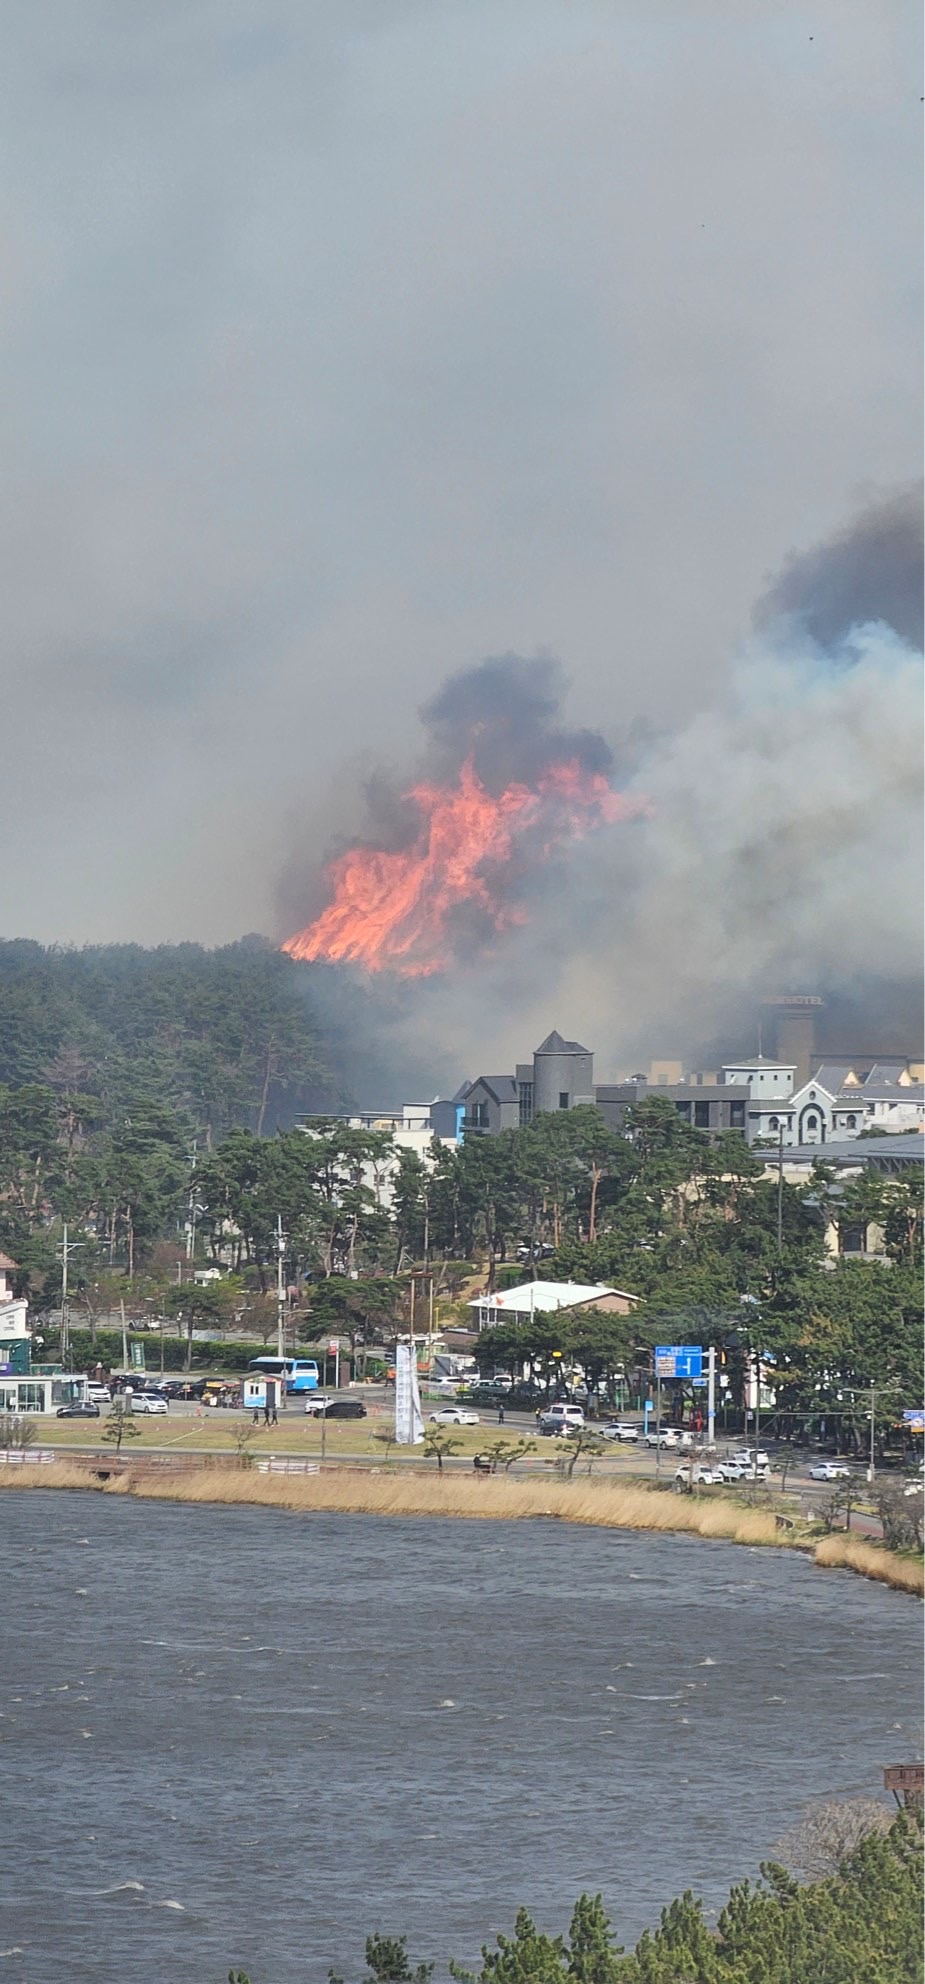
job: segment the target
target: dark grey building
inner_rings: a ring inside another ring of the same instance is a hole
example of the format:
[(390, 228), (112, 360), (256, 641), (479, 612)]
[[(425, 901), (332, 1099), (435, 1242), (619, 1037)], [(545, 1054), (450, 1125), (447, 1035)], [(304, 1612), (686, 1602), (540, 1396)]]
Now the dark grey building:
[(533, 1116), (594, 1103), (593, 1054), (578, 1042), (564, 1039), (557, 1031), (552, 1031), (534, 1053), (532, 1111)]
[(609, 1127), (622, 1131), (627, 1109), (649, 1095), (663, 1097), (672, 1102), (679, 1115), (694, 1128), (713, 1136), (732, 1130), (746, 1133), (749, 1090), (745, 1084), (704, 1085), (693, 1083), (660, 1084), (650, 1087), (645, 1078), (641, 1076), (620, 1084), (597, 1086), (595, 1100)]
[(463, 1136), (474, 1134), (498, 1134), (501, 1130), (519, 1127), (519, 1104), (517, 1082), (513, 1075), (479, 1076), (465, 1091), (461, 1128)]

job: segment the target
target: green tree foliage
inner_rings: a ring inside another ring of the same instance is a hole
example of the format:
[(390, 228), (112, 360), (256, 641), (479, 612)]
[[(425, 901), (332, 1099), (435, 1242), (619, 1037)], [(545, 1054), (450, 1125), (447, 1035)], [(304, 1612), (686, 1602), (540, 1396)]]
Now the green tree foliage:
[[(615, 1941), (601, 1897), (582, 1896), (574, 1908), (568, 1937), (551, 1937), (538, 1928), (526, 1909), (518, 1911), (512, 1936), (499, 1935), (494, 1947), (483, 1946), (481, 1965), (475, 1974), (449, 1966), (458, 1984), (824, 1984), (922, 1984), (922, 1825), (912, 1814), (900, 1813), (887, 1831), (875, 1830), (861, 1839), (828, 1877), (802, 1886), (782, 1866), (766, 1865), (761, 1883), (734, 1887), (714, 1929), (705, 1921), (701, 1904), (688, 1892), (664, 1908), (658, 1928), (644, 1934), (633, 1953), (624, 1953)], [(411, 1966), (404, 1939), (374, 1938), (367, 1946), (367, 1984), (426, 1984), (432, 1965)]]
[(23, 941), (0, 943), (0, 1081), (16, 1088), (38, 1083), (64, 1094), (83, 1089), (98, 1094), (113, 1114), (135, 1097), (142, 1068), (164, 1101), (191, 1120), (207, 1144), (240, 1123), (262, 1133), (291, 1123), (300, 1112), (339, 1101), (342, 1085), (326, 1054), (321, 1028), (312, 1012), (312, 971), (256, 938), (209, 952), (194, 944), (146, 950), (133, 944), (62, 951)]

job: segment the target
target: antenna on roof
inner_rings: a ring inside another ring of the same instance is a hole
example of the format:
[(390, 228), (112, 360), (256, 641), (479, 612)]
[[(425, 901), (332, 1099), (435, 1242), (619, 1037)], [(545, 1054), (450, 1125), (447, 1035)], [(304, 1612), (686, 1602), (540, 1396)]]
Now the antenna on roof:
[(762, 1024), (759, 1018), (758, 1025), (758, 1059), (760, 1060), (762, 1056)]

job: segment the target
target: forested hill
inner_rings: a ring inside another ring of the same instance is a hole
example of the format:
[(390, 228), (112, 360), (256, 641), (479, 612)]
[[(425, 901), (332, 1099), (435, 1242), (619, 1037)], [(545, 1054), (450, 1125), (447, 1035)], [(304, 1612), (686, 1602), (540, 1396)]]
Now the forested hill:
[(336, 1048), (312, 1008), (311, 969), (288, 958), (256, 937), (211, 952), (193, 943), (149, 949), (131, 945), (48, 950), (31, 940), (0, 941), (0, 1084), (15, 1090), (34, 1083), (61, 1092), (100, 1096), (107, 1116), (118, 1116), (142, 1094), (181, 1113), (211, 1142), (238, 1125), (265, 1134), (290, 1125), (301, 1111), (339, 1107), (348, 1099)]

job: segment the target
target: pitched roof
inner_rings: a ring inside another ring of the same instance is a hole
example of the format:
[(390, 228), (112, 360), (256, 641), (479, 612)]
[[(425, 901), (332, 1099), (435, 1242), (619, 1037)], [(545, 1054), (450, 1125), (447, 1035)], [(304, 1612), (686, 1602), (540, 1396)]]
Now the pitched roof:
[(852, 1064), (843, 1062), (821, 1063), (811, 1079), (831, 1093), (837, 1093), (847, 1085), (853, 1088), (858, 1086), (858, 1077)]
[(515, 1078), (508, 1074), (503, 1075), (480, 1075), (467, 1088), (466, 1095), (470, 1094), (472, 1090), (480, 1085), (487, 1089), (499, 1103), (518, 1100), (518, 1090)]
[(535, 1051), (536, 1055), (553, 1054), (587, 1054), (591, 1051), (574, 1040), (566, 1040), (554, 1029)]
[(485, 1295), (467, 1303), (471, 1307), (520, 1314), (541, 1313), (576, 1307), (599, 1301), (603, 1297), (617, 1295), (634, 1302), (640, 1301), (640, 1297), (610, 1286), (555, 1282), (534, 1280), (489, 1296)]
[(0, 1252), (0, 1272), (12, 1272), (16, 1271), (18, 1264), (4, 1253)]

